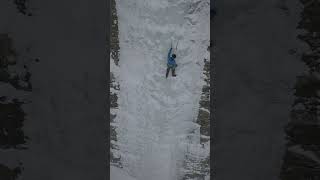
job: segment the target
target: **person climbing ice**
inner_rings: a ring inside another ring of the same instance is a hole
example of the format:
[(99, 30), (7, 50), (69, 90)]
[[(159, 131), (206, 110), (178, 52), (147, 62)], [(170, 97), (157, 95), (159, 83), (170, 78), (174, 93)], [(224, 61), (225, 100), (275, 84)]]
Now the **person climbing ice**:
[(171, 68), (172, 72), (172, 76), (174, 77), (176, 76), (175, 72), (175, 68), (179, 65), (177, 65), (175, 60), (176, 56), (176, 54), (172, 54), (172, 55), (171, 57), (172, 49), (172, 45), (171, 43), (171, 48), (169, 50), (167, 60), (167, 64), (166, 79), (168, 76)]

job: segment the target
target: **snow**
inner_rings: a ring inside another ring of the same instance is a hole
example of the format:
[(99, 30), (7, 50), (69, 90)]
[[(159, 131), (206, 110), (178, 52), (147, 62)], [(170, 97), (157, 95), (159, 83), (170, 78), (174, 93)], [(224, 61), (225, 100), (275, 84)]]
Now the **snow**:
[[(117, 7), (119, 27), (120, 59), (119, 63), (120, 69), (111, 72), (115, 73), (120, 84), (120, 89), (118, 102), (119, 108), (115, 121), (119, 151), (123, 168), (130, 176), (138, 180), (176, 180), (180, 174), (179, 170), (188, 146), (192, 147), (187, 140), (187, 134), (196, 129), (200, 140), (199, 126), (194, 123), (198, 113), (201, 90), (204, 83), (202, 73), (205, 58), (209, 59), (207, 48), (209, 44), (209, 1), (177, 1), (139, 0), (135, 1), (125, 0), (117, 0)], [(168, 79), (165, 78), (167, 54), (172, 40), (174, 45), (179, 40), (177, 55), (177, 77), (172, 77), (170, 72)], [(208, 156), (209, 150), (202, 151), (198, 149), (196, 153)], [(111, 171), (115, 177), (119, 171)], [(110, 67), (114, 67), (113, 60)], [(193, 14), (188, 14), (192, 10)]]
[(124, 171), (120, 168), (119, 168), (112, 166), (110, 168), (110, 179), (113, 180), (137, 180), (131, 177)]

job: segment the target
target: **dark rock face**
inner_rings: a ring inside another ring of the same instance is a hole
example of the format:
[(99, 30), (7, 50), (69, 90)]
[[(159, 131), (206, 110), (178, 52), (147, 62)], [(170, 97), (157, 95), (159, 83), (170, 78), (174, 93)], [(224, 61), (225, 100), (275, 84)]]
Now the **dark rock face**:
[[(203, 87), (202, 89), (202, 93), (201, 98), (199, 103), (200, 105), (200, 107), (198, 115), (197, 122), (200, 126), (200, 134), (206, 136), (210, 136), (210, 62), (205, 60), (204, 71), (205, 79), (204, 79), (206, 83)], [(208, 140), (208, 138), (201, 138), (201, 143), (209, 141)]]
[(32, 13), (29, 11), (28, 6), (28, 0), (15, 0), (13, 1), (16, 6), (17, 9), (19, 13), (24, 14), (22, 15), (32, 16)]
[(295, 88), (295, 94), (296, 98), (291, 111), (291, 120), (285, 128), (288, 142), (281, 173), (281, 180), (316, 180), (320, 179), (320, 152), (320, 143), (319, 108), (320, 103), (319, 99), (320, 85), (320, 80), (319, 75), (320, 71), (319, 67), (320, 51), (320, 2), (312, 0), (300, 0), (304, 7), (301, 16), (301, 20), (298, 26), (299, 29), (303, 29), (306, 33), (298, 35), (298, 38), (304, 42), (309, 46), (310, 50), (302, 54), (301, 60), (305, 63), (308, 68), (309, 72), (301, 76), (297, 77)]
[[(27, 148), (26, 143), (28, 139), (23, 130), (24, 123), (26, 114), (22, 108), (22, 105), (26, 103), (25, 100), (20, 100), (13, 96), (4, 96), (4, 94), (1, 94), (0, 101), (0, 149), (7, 149), (22, 150)], [(0, 36), (0, 82), (4, 85), (6, 84), (13, 87), (17, 92), (25, 91), (26, 92), (32, 92), (31, 78), (31, 74), (29, 71), (27, 62), (19, 56), (19, 53), (15, 50), (14, 45), (13, 39), (7, 33), (2, 33)], [(7, 180), (15, 180), (21, 172), (20, 166), (13, 169), (7, 168), (4, 164), (0, 164), (0, 179)]]
[(1, 101), (0, 106), (0, 148), (4, 149), (11, 148), (18, 148), (18, 149), (22, 148), (21, 145), (26, 143), (27, 138), (21, 128), (23, 127), (23, 123), (25, 114), (21, 108), (21, 104), (24, 104), (13, 98), (13, 102), (6, 103)]
[[(21, 62), (19, 62), (19, 58), (13, 47), (13, 43), (12, 38), (10, 38), (8, 34), (0, 34), (0, 81), (6, 83), (8, 83), (18, 90), (30, 91), (32, 90), (32, 86), (30, 82), (31, 74), (28, 69), (28, 66), (27, 66)], [(15, 71), (10, 70), (11, 67), (16, 67)]]
[(111, 52), (111, 56), (114, 60), (115, 64), (118, 65), (119, 59), (119, 51), (120, 49), (119, 44), (119, 40), (118, 36), (119, 32), (118, 25), (118, 21), (116, 8), (116, 4), (115, 0), (112, 0), (111, 3), (111, 38), (111, 44), (110, 42), (111, 47), (110, 48)]
[[(111, 28), (111, 41), (110, 46), (111, 56), (116, 66), (119, 66), (119, 48), (120, 50), (119, 44), (118, 33), (119, 35), (118, 22), (116, 7), (116, 3), (115, 0), (112, 0), (111, 3), (111, 23), (112, 21)], [(116, 151), (118, 150), (118, 146), (114, 143), (112, 143), (117, 141), (117, 134), (116, 129), (117, 128), (112, 125), (110, 125), (110, 141), (111, 139), (110, 148), (110, 164), (111, 164), (118, 167), (122, 167), (120, 160), (120, 157), (115, 156), (114, 152), (112, 151)], [(118, 109), (118, 95), (115, 93), (110, 92), (109, 96), (110, 100), (110, 110)], [(110, 72), (110, 90), (112, 89), (116, 91), (120, 91), (120, 86), (113, 74), (114, 73)], [(117, 114), (113, 113), (110, 113), (110, 122), (113, 123), (115, 118), (116, 118)]]
[(11, 169), (1, 164), (0, 165), (0, 179), (3, 180), (16, 180), (21, 172), (21, 168), (19, 167), (17, 167), (13, 169)]
[[(20, 106), (25, 103), (15, 98), (12, 98), (11, 103), (8, 97), (2, 96), (0, 100), (0, 148), (21, 148), (21, 144), (25, 144), (27, 138), (24, 134), (22, 130), (25, 114)], [(6, 34), (0, 34), (0, 81), (9, 84), (18, 90), (31, 91), (32, 87), (30, 81), (31, 73), (26, 70), (27, 66), (19, 62), (17, 54), (14, 49), (12, 39)], [(14, 71), (10, 70), (11, 66), (17, 69)]]

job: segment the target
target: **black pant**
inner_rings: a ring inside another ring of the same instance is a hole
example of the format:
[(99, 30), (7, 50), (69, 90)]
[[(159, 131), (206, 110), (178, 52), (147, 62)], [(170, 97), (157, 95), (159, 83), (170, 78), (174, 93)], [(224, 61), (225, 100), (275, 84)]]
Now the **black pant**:
[(167, 67), (166, 75), (166, 79), (168, 76), (171, 68), (172, 72), (172, 76), (176, 76), (175, 72), (175, 68), (173, 67)]

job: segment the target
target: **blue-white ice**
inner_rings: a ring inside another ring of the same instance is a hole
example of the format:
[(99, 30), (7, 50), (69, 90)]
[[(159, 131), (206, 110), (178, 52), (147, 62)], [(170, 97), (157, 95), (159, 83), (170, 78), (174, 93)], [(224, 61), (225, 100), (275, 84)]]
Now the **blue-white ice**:
[[(200, 156), (209, 156), (208, 148), (201, 151), (199, 147), (199, 125), (195, 124), (198, 113), (201, 90), (204, 83), (203, 76), (204, 59), (210, 59), (207, 49), (210, 37), (209, 18), (210, 5), (208, 0), (201, 1), (187, 0), (174, 1), (170, 0), (138, 0), (134, 1), (128, 0), (116, 0), (119, 26), (120, 58), (119, 68), (115, 66), (111, 60), (111, 69), (120, 85), (119, 97), (118, 101), (119, 107), (115, 121), (117, 136), (117, 142), (112, 142), (118, 145), (119, 151), (113, 153), (121, 156), (122, 170), (112, 167), (111, 176), (112, 180), (121, 180), (116, 178), (124, 172), (129, 176), (138, 180), (176, 180), (183, 174), (182, 164), (186, 150), (192, 148)], [(166, 66), (166, 57), (172, 41), (175, 45), (179, 39), (178, 51), (176, 51), (178, 68), (176, 69), (177, 77), (171, 77), (171, 72), (167, 80), (165, 76)], [(193, 131), (194, 138), (192, 142), (187, 141), (186, 135)]]

